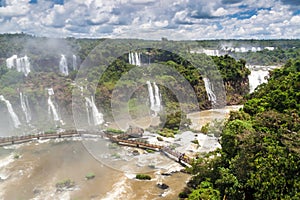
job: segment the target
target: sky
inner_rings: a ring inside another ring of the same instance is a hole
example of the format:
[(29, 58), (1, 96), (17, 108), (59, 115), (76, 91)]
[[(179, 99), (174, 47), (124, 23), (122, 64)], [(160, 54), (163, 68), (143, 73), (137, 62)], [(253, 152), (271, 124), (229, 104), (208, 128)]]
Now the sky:
[(115, 38), (134, 38), (159, 40), (163, 37), (172, 40), (194, 40), (217, 39), (277, 39), (281, 38), (292, 39), (300, 39), (300, 0), (0, 0), (0, 33), (17, 33), (21, 32), (38, 36), (55, 37), (62, 37)]

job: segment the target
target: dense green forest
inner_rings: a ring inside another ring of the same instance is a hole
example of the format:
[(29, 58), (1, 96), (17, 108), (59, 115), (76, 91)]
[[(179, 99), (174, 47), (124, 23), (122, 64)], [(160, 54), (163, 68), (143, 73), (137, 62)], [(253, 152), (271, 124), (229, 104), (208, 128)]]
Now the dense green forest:
[[(49, 38), (37, 37), (24, 34), (2, 34), (0, 38), (0, 94), (10, 101), (17, 112), (22, 113), (19, 96), (19, 91), (27, 96), (29, 104), (32, 110), (35, 126), (43, 127), (50, 124), (47, 113), (47, 88), (54, 88), (54, 98), (60, 109), (60, 113), (67, 123), (72, 124), (72, 106), (76, 108), (76, 103), (85, 105), (84, 98), (80, 101), (72, 101), (72, 96), (88, 96), (95, 95), (95, 102), (108, 122), (111, 118), (112, 112), (111, 107), (112, 103), (125, 105), (129, 101), (131, 116), (138, 117), (140, 110), (149, 109), (149, 98), (139, 99), (139, 96), (148, 96), (146, 81), (155, 79), (161, 92), (163, 108), (168, 112), (178, 112), (179, 107), (178, 102), (186, 102), (180, 107), (185, 113), (197, 110), (197, 106), (201, 110), (210, 108), (243, 103), (244, 97), (249, 91), (248, 76), (251, 72), (246, 68), (247, 60), (251, 59), (259, 62), (270, 54), (277, 59), (275, 63), (282, 63), (287, 59), (296, 55), (299, 48), (299, 40), (275, 40), (269, 41), (247, 40), (193, 41), (170, 41), (166, 40), (158, 41), (136, 40), (77, 39), (73, 38)], [(246, 46), (273, 46), (277, 48), (275, 51), (249, 52), (241, 54), (240, 59), (235, 59), (237, 55), (209, 56), (202, 53), (191, 53), (193, 49), (204, 48), (218, 49), (229, 44), (233, 47)], [(27, 55), (29, 59), (31, 72), (26, 76), (14, 69), (8, 69), (5, 60), (13, 55), (23, 56)], [(203, 78), (209, 78), (217, 98), (216, 104), (209, 101)], [(129, 64), (128, 52), (139, 52), (141, 56), (142, 68)], [(62, 53), (66, 56), (69, 71), (69, 75), (62, 75), (59, 69), (59, 65)], [(77, 55), (77, 69), (72, 69), (72, 55)], [(132, 87), (134, 91), (130, 99), (125, 98)], [(195, 97), (197, 104), (187, 101)], [(192, 88), (189, 93), (186, 89), (186, 84)], [(178, 99), (178, 95), (174, 94), (175, 89), (182, 99)], [(79, 67), (87, 69), (78, 71)], [(83, 93), (78, 89), (85, 88)], [(83, 109), (81, 114), (86, 117)], [(119, 95), (113, 99), (115, 94)]]
[[(89, 96), (95, 94), (95, 100), (98, 106), (104, 109), (105, 117), (109, 119), (111, 112), (111, 99), (116, 86), (122, 91), (117, 99), (120, 103), (128, 88), (138, 85), (145, 85), (136, 89), (129, 103), (133, 111), (138, 109), (133, 106), (137, 104), (137, 94), (147, 94), (146, 81), (152, 78), (156, 79), (161, 92), (164, 106), (168, 110), (172, 110), (179, 100), (170, 88), (175, 88), (181, 95), (183, 99), (190, 99), (194, 94), (199, 105), (185, 104), (186, 112), (195, 110), (196, 108), (205, 109), (211, 108), (212, 104), (208, 99), (202, 78), (209, 77), (211, 82), (217, 82), (214, 86), (218, 101), (216, 106), (222, 106), (226, 104), (238, 104), (249, 91), (247, 75), (251, 72), (245, 67), (245, 60), (236, 60), (229, 56), (217, 57), (213, 58), (204, 54), (189, 53), (188, 49), (194, 47), (198, 43), (192, 42), (129, 40), (119, 41), (115, 40), (93, 39), (79, 39), (71, 38), (61, 39), (36, 37), (23, 34), (5, 34), (0, 36), (0, 93), (10, 100), (17, 110), (21, 109), (19, 105), (19, 95), (20, 91), (28, 96), (30, 105), (35, 113), (45, 112), (47, 105), (47, 88), (53, 88), (56, 101), (61, 109), (61, 113), (66, 117), (72, 115), (72, 94), (76, 93), (76, 84), (82, 84), (87, 90), (84, 95)], [(31, 71), (26, 78), (21, 72), (6, 67), (6, 59), (14, 55), (22, 56), (28, 55)], [(129, 51), (139, 51), (143, 65), (140, 69), (133, 65), (129, 64), (128, 55)], [(68, 60), (69, 75), (65, 76), (59, 72), (59, 63), (62, 53)], [(72, 55), (78, 55), (78, 67), (86, 67), (85, 71), (81, 72), (72, 68)], [(37, 124), (44, 124), (46, 115), (36, 116)], [(193, 92), (187, 93), (183, 85), (191, 85)], [(172, 77), (175, 71), (177, 73), (176, 78)], [(222, 91), (226, 91), (226, 100), (225, 95)]]
[(192, 180), (188, 183), (188, 187), (179, 196), (183, 198), (186, 197), (191, 200), (202, 199), (292, 199), (300, 198), (300, 120), (300, 59), (289, 61), (280, 69), (274, 70), (267, 84), (261, 85), (254, 93), (249, 96), (244, 108), (237, 112), (232, 112), (222, 132), (221, 139), (221, 149), (197, 159), (189, 170), (193, 175)]

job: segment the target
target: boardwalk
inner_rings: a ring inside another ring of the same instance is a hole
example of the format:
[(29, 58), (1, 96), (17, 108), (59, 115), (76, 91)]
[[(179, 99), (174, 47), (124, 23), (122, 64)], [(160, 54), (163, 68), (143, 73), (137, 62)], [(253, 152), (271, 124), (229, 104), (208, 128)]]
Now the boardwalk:
[(168, 156), (174, 159), (178, 162), (183, 164), (186, 165), (190, 166), (193, 160), (193, 159), (189, 157), (183, 153), (181, 153), (167, 146), (156, 145), (154, 144), (150, 144), (146, 142), (141, 141), (124, 139), (124, 138), (128, 138), (128, 134), (121, 134), (117, 135), (108, 133), (104, 133), (105, 137), (109, 138), (111, 141), (120, 145), (134, 146), (135, 147), (147, 149), (158, 150), (162, 152)]
[(64, 132), (58, 133), (42, 134), (28, 135), (18, 136), (14, 136), (4, 137), (0, 138), (0, 146), (4, 146), (13, 144), (17, 144), (31, 141), (35, 140), (44, 139), (48, 139), (63, 138), (76, 136), (80, 136), (80, 134), (75, 130), (69, 130)]
[(192, 159), (184, 154), (170, 148), (171, 147), (152, 144), (150, 144), (144, 141), (138, 140), (133, 140), (127, 139), (131, 136), (125, 133), (123, 134), (113, 134), (106, 132), (93, 132), (83, 131), (70, 130), (63, 132), (59, 133), (43, 134), (16, 136), (6, 137), (0, 138), (0, 146), (4, 146), (14, 144), (18, 144), (35, 140), (46, 139), (64, 138), (69, 137), (78, 136), (91, 135), (95, 135), (108, 138), (111, 142), (116, 143), (120, 145), (124, 145), (129, 146), (145, 149), (149, 149), (163, 152), (163, 153), (177, 161), (183, 164), (188, 165), (192, 164)]

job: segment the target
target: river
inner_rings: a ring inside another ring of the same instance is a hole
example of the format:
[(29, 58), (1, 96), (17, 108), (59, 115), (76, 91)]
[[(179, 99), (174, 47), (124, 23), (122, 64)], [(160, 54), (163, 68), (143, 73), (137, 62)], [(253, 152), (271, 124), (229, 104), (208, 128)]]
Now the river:
[[(108, 145), (103, 145), (106, 141), (91, 138), (83, 140), (80, 138), (70, 138), (68, 139), (62, 139), (35, 141), (19, 145), (13, 145), (0, 148), (0, 199), (30, 199), (37, 200), (41, 199), (45, 200), (50, 199), (118, 199), (177, 199), (179, 194), (185, 186), (190, 177), (187, 173), (178, 172), (183, 167), (169, 158), (163, 155), (159, 152), (149, 153), (138, 149), (138, 155), (132, 155), (134, 148), (126, 147), (122, 147), (116, 152), (120, 155), (110, 152), (105, 152), (108, 148), (98, 148)], [(166, 138), (159, 144), (177, 144), (177, 151), (195, 152), (208, 151), (218, 147), (217, 138), (213, 137), (209, 137), (201, 133), (196, 134), (189, 131), (177, 136), (174, 138)], [(233, 106), (222, 109), (217, 109), (188, 114), (188, 116), (192, 121), (193, 128), (198, 129), (206, 123), (216, 119), (221, 119), (227, 116), (230, 110), (237, 110), (240, 106)], [(61, 191), (57, 191), (56, 184), (67, 179), (74, 181), (74, 187)], [(135, 180), (135, 174), (140, 171), (151, 176), (152, 180), (148, 181)], [(152, 144), (153, 142), (160, 143), (156, 139), (157, 135), (147, 132), (146, 131), (145, 136)], [(164, 183), (168, 185), (170, 189), (164, 190), (157, 187), (157, 183)], [(192, 146), (191, 140), (198, 139), (200, 146), (196, 148)], [(95, 178), (88, 180), (84, 177), (89, 173), (93, 173)], [(161, 175), (163, 172), (171, 175), (169, 176)], [(116, 157), (110, 157), (107, 155), (113, 155)], [(131, 172), (129, 168), (133, 169)]]

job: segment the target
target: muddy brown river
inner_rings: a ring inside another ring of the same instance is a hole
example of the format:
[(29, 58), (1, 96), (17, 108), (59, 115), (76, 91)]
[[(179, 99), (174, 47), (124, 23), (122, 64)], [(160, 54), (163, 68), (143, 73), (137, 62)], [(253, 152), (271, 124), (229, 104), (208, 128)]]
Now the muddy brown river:
[[(120, 199), (143, 199), (147, 200), (158, 199), (176, 199), (190, 177), (190, 175), (174, 171), (178, 171), (183, 168), (177, 163), (158, 152), (152, 153), (149, 158), (147, 152), (142, 152), (140, 156), (145, 156), (146, 163), (144, 167), (148, 167), (147, 174), (153, 178), (149, 181), (144, 181), (135, 179), (135, 173), (117, 167), (113, 167), (104, 162), (87, 149), (86, 143), (82, 142), (80, 138), (72, 138), (70, 139), (60, 139), (36, 141), (19, 145), (14, 145), (0, 148), (0, 199), (8, 200), (29, 199), (40, 200), (67, 199), (105, 199), (109, 200)], [(230, 110), (236, 110), (240, 107), (233, 106), (222, 109), (218, 109), (189, 114), (194, 128), (199, 128), (206, 123), (216, 118), (220, 119), (226, 117)], [(175, 138), (169, 142), (181, 141), (183, 145), (180, 150), (184, 151), (186, 142), (189, 146), (190, 140), (194, 138), (194, 133), (184, 133), (188, 135), (181, 138)], [(72, 187), (61, 190), (57, 189), (56, 184), (68, 179), (74, 183)], [(157, 183), (164, 183), (168, 185), (170, 189), (164, 190), (157, 187)], [(135, 166), (137, 165), (134, 159), (128, 159), (125, 163), (129, 166)], [(96, 176), (92, 179), (88, 180), (84, 177), (91, 172)], [(170, 176), (164, 176), (160, 174), (163, 172), (175, 172)], [(124, 147), (125, 152), (131, 152), (133, 148)], [(154, 158), (158, 161), (153, 165), (149, 165)], [(117, 164), (124, 163), (124, 159), (116, 162)], [(215, 138), (211, 138), (208, 142), (215, 142)], [(200, 135), (199, 140), (205, 137)], [(182, 138), (189, 138), (186, 141)], [(90, 142), (94, 142), (92, 138)]]

